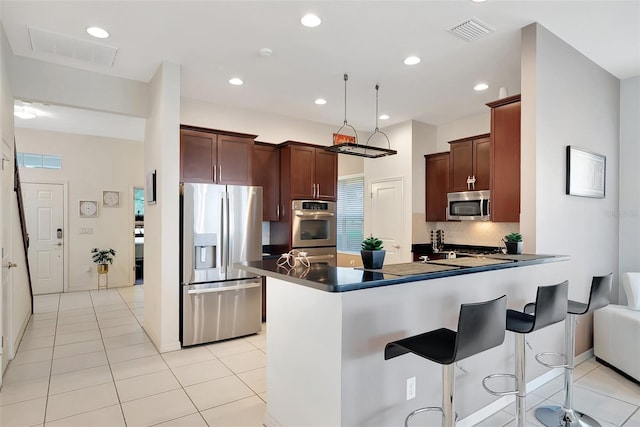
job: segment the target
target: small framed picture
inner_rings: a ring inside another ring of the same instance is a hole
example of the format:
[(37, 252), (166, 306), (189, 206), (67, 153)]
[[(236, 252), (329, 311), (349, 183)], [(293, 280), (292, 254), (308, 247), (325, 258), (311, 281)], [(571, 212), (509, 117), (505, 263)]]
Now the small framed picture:
[(595, 198), (605, 198), (606, 168), (606, 157), (602, 155), (594, 153), (572, 146), (566, 146), (566, 194), (570, 195)]
[(119, 207), (120, 205), (120, 192), (118, 191), (103, 191), (103, 206), (106, 207)]
[(148, 205), (152, 205), (156, 203), (156, 170), (154, 170), (147, 175), (146, 184), (146, 201)]
[(79, 201), (79, 216), (82, 218), (94, 218), (98, 216), (98, 201)]

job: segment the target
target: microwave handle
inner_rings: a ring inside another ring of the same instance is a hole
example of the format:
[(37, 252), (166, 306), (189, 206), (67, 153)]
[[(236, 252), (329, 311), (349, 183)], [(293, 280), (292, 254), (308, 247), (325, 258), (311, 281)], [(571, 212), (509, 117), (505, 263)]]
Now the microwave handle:
[(487, 209), (486, 216), (490, 216), (491, 212), (491, 203), (490, 199), (488, 200), (487, 201)]
[(445, 208), (445, 216), (446, 220), (447, 220), (451, 219), (449, 217), (449, 208), (447, 205)]

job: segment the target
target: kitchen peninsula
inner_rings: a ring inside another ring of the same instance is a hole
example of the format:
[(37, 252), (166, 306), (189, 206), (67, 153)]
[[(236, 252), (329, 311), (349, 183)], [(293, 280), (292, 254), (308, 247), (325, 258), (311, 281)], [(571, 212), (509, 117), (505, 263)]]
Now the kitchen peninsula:
[[(384, 347), (388, 342), (441, 327), (456, 329), (460, 304), (492, 299), (507, 294), (509, 308), (520, 309), (535, 298), (537, 286), (558, 283), (568, 278), (569, 258), (564, 256), (536, 255), (505, 256), (488, 265), (467, 267), (427, 263), (437, 271), (402, 276), (312, 263), (309, 269), (301, 266), (291, 269), (279, 268), (275, 259), (245, 263), (239, 267), (267, 277), (268, 334), (267, 339), (267, 409), (264, 422), (267, 427), (286, 426), (400, 426), (406, 415), (414, 409), (425, 406), (438, 406), (441, 399), (441, 370), (439, 365), (411, 355), (384, 362)], [(485, 392), (481, 384), (483, 376), (498, 372), (513, 372), (513, 337), (507, 332), (504, 345), (459, 362), (456, 372), (456, 407), (460, 426), (471, 425), (485, 417), (478, 411), (497, 399)], [(532, 355), (540, 351), (563, 351), (563, 322), (532, 334), (529, 341), (535, 351), (528, 352), (527, 380), (534, 387), (550, 379), (547, 369), (536, 363)], [(416, 399), (406, 400), (407, 379), (416, 377)], [(440, 413), (420, 414), (422, 424), (439, 423)]]

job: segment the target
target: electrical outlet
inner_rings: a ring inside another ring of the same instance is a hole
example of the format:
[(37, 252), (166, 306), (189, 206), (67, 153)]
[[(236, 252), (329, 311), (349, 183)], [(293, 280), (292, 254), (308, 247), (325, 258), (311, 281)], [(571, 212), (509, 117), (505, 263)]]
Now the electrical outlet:
[(409, 400), (414, 399), (416, 396), (416, 377), (412, 377), (407, 379), (406, 392), (406, 399)]

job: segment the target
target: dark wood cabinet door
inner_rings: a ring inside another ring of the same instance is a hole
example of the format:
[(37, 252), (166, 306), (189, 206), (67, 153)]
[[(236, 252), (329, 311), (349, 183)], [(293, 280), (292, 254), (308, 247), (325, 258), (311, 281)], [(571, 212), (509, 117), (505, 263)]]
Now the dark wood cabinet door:
[(253, 146), (252, 167), (252, 185), (262, 186), (263, 190), (263, 221), (279, 221), (280, 205), (280, 163), (278, 150), (274, 145), (266, 144), (257, 144)]
[(467, 141), (457, 142), (453, 142), (450, 144), (449, 171), (450, 175), (449, 186), (450, 192), (468, 191), (469, 189), (467, 182), (468, 178), (473, 175), (473, 143), (472, 139)]
[(320, 148), (316, 148), (315, 159), (315, 172), (316, 194), (316, 198), (324, 200), (335, 201), (337, 200), (337, 162), (338, 155)]
[(211, 183), (215, 182), (214, 169), (213, 165), (216, 165), (216, 135), (207, 133), (188, 130), (181, 130), (180, 135), (180, 182), (198, 182)]
[(426, 205), (426, 221), (446, 221), (447, 194), (449, 187), (449, 152), (425, 155), (426, 167), (425, 197)]
[(491, 143), (490, 136), (473, 140), (473, 163), (474, 161), (473, 174), (476, 179), (474, 190), (490, 190), (491, 164)]
[(290, 145), (290, 177), (291, 199), (310, 199), (314, 197), (315, 173), (315, 153), (316, 149), (313, 147), (298, 145)]
[(492, 108), (491, 117), (491, 160), (492, 164), (491, 205), (491, 221), (496, 222), (520, 222), (520, 149), (521, 109), (520, 94), (488, 104)]
[(253, 140), (250, 139), (224, 135), (218, 135), (217, 146), (218, 154), (217, 171), (217, 182), (222, 184), (239, 185), (250, 185), (252, 176), (251, 159)]

